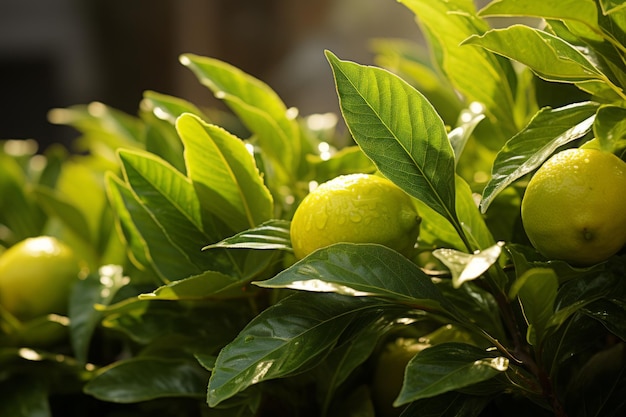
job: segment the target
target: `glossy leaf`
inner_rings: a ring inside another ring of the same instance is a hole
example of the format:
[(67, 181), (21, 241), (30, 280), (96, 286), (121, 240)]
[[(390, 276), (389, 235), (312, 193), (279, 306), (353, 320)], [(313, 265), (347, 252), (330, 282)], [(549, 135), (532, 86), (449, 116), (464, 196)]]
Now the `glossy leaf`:
[(469, 185), (464, 179), (457, 175), (455, 180), (456, 186), (456, 212), (464, 233), (465, 239), (470, 242), (470, 248), (466, 248), (472, 251), (486, 250), (496, 244), (492, 234), (485, 221), (485, 219), (479, 210), (477, 202), (478, 198), (477, 194), (473, 193)]
[(365, 296), (381, 297), (437, 312), (444, 312), (444, 308), (452, 308), (426, 274), (402, 255), (384, 246), (373, 244), (361, 244), (339, 243), (314, 252), (269, 280), (254, 283), (265, 288), (287, 288), (315, 292), (331, 292), (358, 297)]
[(526, 26), (517, 24), (503, 29), (494, 29), (480, 36), (472, 36), (463, 43), (469, 45), (477, 45), (516, 61), (524, 64), (531, 68), (538, 76), (548, 81), (563, 82), (579, 82), (597, 79), (602, 80), (604, 75), (580, 51), (561, 39), (544, 31)]
[(147, 293), (140, 296), (141, 299), (154, 300), (171, 300), (198, 299), (222, 297), (242, 297), (251, 295), (250, 293), (246, 294), (245, 282), (231, 276), (215, 271), (206, 271), (201, 274), (172, 282), (156, 289), (151, 293)]
[(288, 173), (295, 173), (299, 161), (298, 157), (301, 151), (299, 129), (297, 123), (280, 98), (268, 85), (235, 67), (216, 59), (189, 54), (183, 54), (180, 59), (183, 64), (193, 71), (203, 85), (207, 86), (217, 98), (223, 100), (237, 115), (250, 131), (254, 133), (262, 148), (278, 167)]
[(344, 332), (349, 328), (352, 337), (382, 320), (384, 310), (406, 310), (369, 297), (347, 297), (335, 294), (297, 293), (279, 302), (256, 316), (232, 342), (220, 351), (208, 387), (208, 406), (215, 406), (250, 386), (267, 380), (300, 373), (314, 367), (331, 352)]
[(449, 392), (458, 390), (490, 379), (508, 369), (508, 359), (498, 356), (470, 345), (455, 343), (443, 343), (424, 350), (417, 354), (408, 364), (405, 373), (404, 383), (400, 393), (394, 404), (398, 406), (422, 399), (432, 397)]
[(333, 70), (343, 116), (354, 139), (382, 173), (410, 195), (425, 203), (453, 224), (458, 224), (455, 211), (454, 155), (443, 122), (429, 102), (416, 90), (400, 78), (384, 70), (341, 60), (328, 51), (327, 56)]
[(490, 396), (474, 396), (465, 394), (458, 392), (449, 392), (434, 397), (426, 398), (410, 403), (401, 416), (407, 416), (418, 415), (421, 417), (478, 417), (491, 400)]
[(623, 300), (615, 299), (602, 299), (593, 302), (585, 306), (582, 311), (589, 316), (597, 320), (612, 333), (621, 339), (626, 341), (626, 304)]
[(515, 88), (514, 71), (510, 63), (487, 51), (476, 48), (459, 46), (468, 37), (482, 34), (489, 29), (488, 25), (476, 15), (474, 2), (466, 0), (438, 1), (423, 0), (402, 0), (400, 1), (414, 13), (440, 70), (465, 101), (466, 105), (474, 101), (482, 104), (499, 137), (495, 142), (499, 143), (512, 135), (517, 129), (517, 122), (514, 116), (514, 94)]
[(186, 113), (177, 120), (176, 126), (184, 144), (188, 175), (199, 197), (201, 205), (230, 227), (232, 231), (237, 232), (256, 226), (271, 218), (273, 211), (273, 203), (271, 194), (264, 184), (251, 155), (242, 141), (222, 128), (214, 125), (207, 124), (197, 117)]
[(209, 374), (193, 361), (174, 359), (146, 357), (138, 357), (117, 362), (103, 369), (85, 385), (84, 392), (101, 400), (117, 403), (134, 403), (158, 398), (175, 397), (184, 397), (201, 398), (205, 395), (207, 382)]
[(205, 246), (203, 250), (219, 248), (229, 248), (233, 249), (237, 248), (250, 249), (265, 249), (272, 250), (279, 249), (292, 251), (290, 239), (290, 221), (286, 220), (274, 219), (263, 223), (256, 227), (237, 234), (214, 244)]
[(173, 126), (174, 126), (178, 117), (185, 113), (190, 113), (203, 118), (205, 120), (207, 120), (207, 116), (194, 104), (186, 100), (176, 97), (148, 90), (143, 93), (143, 98), (140, 104), (140, 108), (144, 111), (153, 113), (158, 119), (166, 121)]
[(502, 250), (503, 243), (500, 242), (490, 247), (472, 254), (469, 254), (451, 249), (442, 248), (433, 251), (433, 255), (449, 268), (452, 274), (452, 280), (454, 288), (458, 288), (465, 282), (470, 281), (480, 277), (493, 265), (497, 262)]
[(497, 195), (516, 180), (536, 169), (560, 147), (580, 138), (591, 130), (597, 109), (597, 103), (585, 102), (565, 106), (557, 109), (543, 108), (533, 117), (526, 127), (507, 142), (497, 155), (493, 165), (492, 177), (483, 192), (480, 208), (483, 214)]

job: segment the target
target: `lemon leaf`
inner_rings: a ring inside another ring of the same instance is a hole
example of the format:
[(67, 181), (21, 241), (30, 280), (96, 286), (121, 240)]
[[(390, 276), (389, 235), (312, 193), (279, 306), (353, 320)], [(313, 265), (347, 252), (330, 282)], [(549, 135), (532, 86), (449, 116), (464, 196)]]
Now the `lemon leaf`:
[(443, 248), (433, 251), (433, 255), (448, 267), (452, 275), (453, 286), (458, 289), (464, 282), (473, 280), (478, 278), (492, 266), (496, 262), (500, 255), (503, 242), (498, 243), (486, 249), (473, 254), (469, 254), (455, 250)]

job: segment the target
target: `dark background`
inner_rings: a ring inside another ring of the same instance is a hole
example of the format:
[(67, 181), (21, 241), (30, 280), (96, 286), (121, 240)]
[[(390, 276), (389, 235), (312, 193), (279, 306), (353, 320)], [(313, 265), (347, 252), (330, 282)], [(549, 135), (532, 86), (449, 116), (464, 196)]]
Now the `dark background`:
[(143, 91), (148, 89), (185, 98), (199, 105), (214, 105), (209, 91), (200, 85), (192, 74), (177, 61), (180, 54), (188, 52), (222, 59), (265, 81), (280, 94), (288, 106), (299, 107), (302, 114), (339, 110), (331, 73), (323, 53), (328, 48), (342, 58), (367, 64), (372, 62), (368, 41), (377, 37), (399, 37), (418, 40), (419, 31), (411, 11), (393, 0), (0, 0), (0, 139), (36, 139), (44, 147), (53, 142), (70, 143), (76, 133), (70, 128), (49, 124), (47, 117), (49, 109), (98, 101), (132, 114), (136, 113)]

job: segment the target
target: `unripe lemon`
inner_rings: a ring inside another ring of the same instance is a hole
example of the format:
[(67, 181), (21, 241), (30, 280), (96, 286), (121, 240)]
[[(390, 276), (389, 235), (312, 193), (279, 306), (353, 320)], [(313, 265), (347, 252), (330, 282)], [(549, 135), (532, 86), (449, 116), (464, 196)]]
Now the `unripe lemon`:
[(406, 193), (392, 182), (379, 176), (364, 174), (351, 174), (337, 177), (319, 186), (303, 199), (293, 216), (290, 233), (295, 256), (299, 259), (320, 248), (339, 242), (360, 243), (379, 243), (408, 256), (412, 253), (419, 233), (420, 219), (412, 200)]
[(71, 285), (78, 277), (80, 270), (80, 262), (69, 247), (55, 238), (46, 236), (25, 239), (9, 248), (0, 256), (0, 305), (21, 320), (29, 320), (43, 315), (52, 313), (65, 314)]
[(568, 149), (553, 156), (541, 166), (530, 180), (521, 204), (522, 222), (529, 239), (535, 248), (547, 258), (567, 261), (574, 265), (586, 266), (602, 262), (619, 251), (626, 241), (626, 164), (614, 154), (594, 149)]

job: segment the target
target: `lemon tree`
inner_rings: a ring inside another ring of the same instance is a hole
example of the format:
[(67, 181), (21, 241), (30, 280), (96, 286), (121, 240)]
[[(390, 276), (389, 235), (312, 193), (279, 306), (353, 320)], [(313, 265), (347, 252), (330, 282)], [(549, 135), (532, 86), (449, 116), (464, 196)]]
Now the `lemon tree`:
[(351, 174), (337, 177), (320, 185), (307, 195), (299, 205), (291, 222), (290, 235), (295, 257), (302, 258), (317, 249), (339, 242), (366, 243), (380, 243), (408, 256), (412, 254), (419, 232), (420, 218), (410, 197), (392, 182), (379, 176), (364, 174)]
[(626, 241), (626, 163), (611, 153), (593, 149), (570, 149), (558, 153), (545, 162), (532, 178), (527, 186), (521, 206), (521, 213), (523, 224), (532, 243), (547, 258), (565, 260), (577, 265), (591, 265), (604, 261), (619, 251)]

